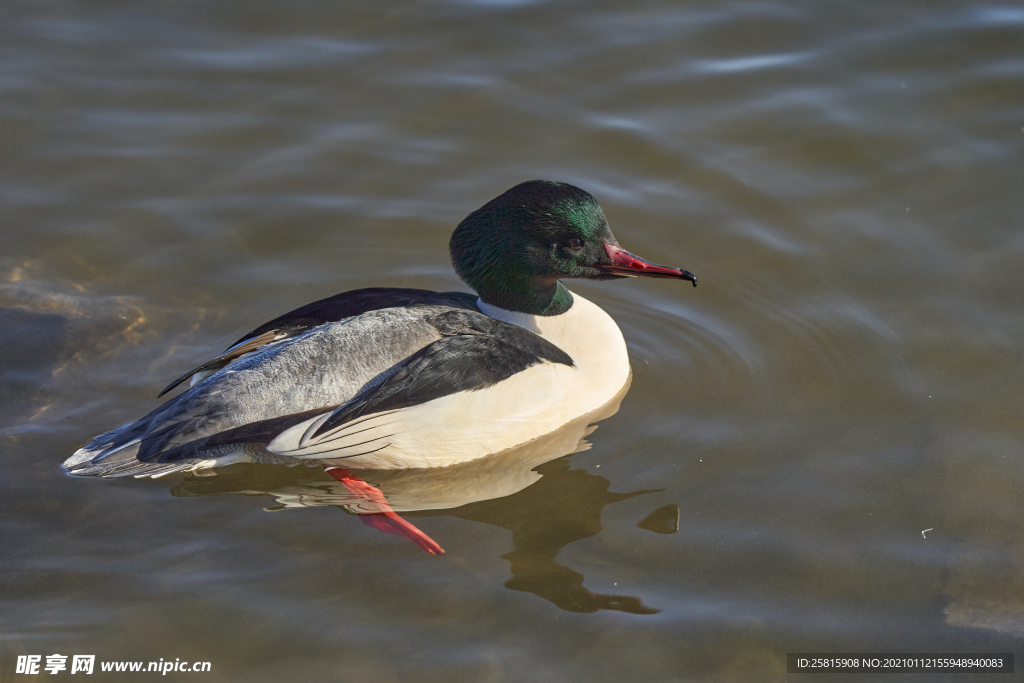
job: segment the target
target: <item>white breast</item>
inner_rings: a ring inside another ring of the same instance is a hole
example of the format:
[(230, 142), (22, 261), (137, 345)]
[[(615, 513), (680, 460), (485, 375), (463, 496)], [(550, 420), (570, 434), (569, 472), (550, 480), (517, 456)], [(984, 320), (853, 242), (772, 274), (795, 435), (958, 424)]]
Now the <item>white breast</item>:
[(573, 385), (589, 407), (568, 419), (579, 416), (604, 404), (622, 388), (629, 375), (628, 353), (622, 334), (613, 319), (599, 307), (577, 294), (572, 294), (573, 304), (567, 312), (557, 316), (539, 316), (509, 311), (487, 304), (478, 299), (477, 304), (481, 311), (490, 317), (508, 322), (534, 332), (557, 346), (572, 357), (578, 372)]
[(351, 467), (374, 469), (399, 469), (447, 466), (497, 453), (557, 430), (561, 426), (608, 403), (626, 383), (630, 373), (625, 343), (614, 321), (596, 305), (575, 294), (572, 307), (560, 316), (534, 316), (500, 309), (478, 301), (479, 309), (490, 317), (512, 323), (536, 333), (565, 351), (574, 361), (573, 367), (544, 361), (488, 388), (449, 395), (426, 403), (360, 420), (351, 427), (332, 434), (329, 441), (300, 444), (301, 437), (319, 417), (287, 430), (268, 446), (269, 451)]

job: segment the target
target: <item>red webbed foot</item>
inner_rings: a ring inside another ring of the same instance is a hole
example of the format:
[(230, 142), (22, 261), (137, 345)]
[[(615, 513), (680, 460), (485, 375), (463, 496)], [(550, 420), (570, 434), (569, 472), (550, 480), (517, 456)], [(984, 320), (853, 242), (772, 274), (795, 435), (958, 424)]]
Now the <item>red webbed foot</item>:
[(365, 524), (385, 533), (400, 535), (415, 543), (428, 553), (442, 556), (445, 552), (442, 547), (418, 528), (395, 513), (387, 501), (381, 490), (368, 483), (344, 468), (330, 467), (324, 469), (328, 474), (343, 484), (350, 493), (370, 502), (380, 509), (380, 513), (362, 514), (357, 516)]

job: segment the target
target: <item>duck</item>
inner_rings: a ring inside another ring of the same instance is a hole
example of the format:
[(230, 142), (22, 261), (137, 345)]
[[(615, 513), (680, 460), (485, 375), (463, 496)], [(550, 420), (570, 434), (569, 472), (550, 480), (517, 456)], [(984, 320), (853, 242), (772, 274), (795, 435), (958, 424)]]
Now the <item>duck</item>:
[(455, 272), (475, 293), (375, 287), (345, 292), (295, 309), (250, 331), (219, 356), (183, 374), (161, 392), (160, 397), (187, 382), (188, 387), (136, 421), (98, 435), (65, 460), (62, 467), (71, 475), (97, 477), (159, 477), (175, 472), (196, 472), (241, 462), (320, 465), (328, 469), (395, 470), (448, 467), (505, 451), (553, 432), (610, 402), (630, 380), (631, 373), (624, 336), (610, 315), (561, 283), (566, 279), (611, 280), (634, 276), (698, 281), (692, 272), (647, 261), (620, 247), (597, 200), (585, 190), (564, 182), (533, 180), (516, 185), (468, 215), (453, 231), (448, 247)]

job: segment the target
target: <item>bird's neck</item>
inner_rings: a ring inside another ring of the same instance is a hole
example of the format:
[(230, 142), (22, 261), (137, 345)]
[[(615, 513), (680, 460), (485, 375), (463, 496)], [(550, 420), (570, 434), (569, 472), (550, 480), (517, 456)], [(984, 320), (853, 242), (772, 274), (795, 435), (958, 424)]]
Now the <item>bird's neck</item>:
[(533, 280), (509, 278), (492, 287), (482, 287), (477, 290), (480, 300), (489, 305), (508, 311), (540, 316), (555, 316), (563, 314), (573, 306), (573, 295), (557, 280), (550, 282), (540, 282)]

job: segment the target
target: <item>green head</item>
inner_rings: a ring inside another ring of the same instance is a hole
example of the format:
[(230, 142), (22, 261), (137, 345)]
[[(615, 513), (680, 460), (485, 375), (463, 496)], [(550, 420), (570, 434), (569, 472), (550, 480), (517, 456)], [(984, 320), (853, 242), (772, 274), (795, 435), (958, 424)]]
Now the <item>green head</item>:
[(620, 248), (596, 199), (584, 190), (565, 183), (535, 180), (519, 184), (472, 213), (459, 224), (450, 239), (450, 252), (454, 268), (464, 282), (476, 290), (484, 302), (510, 310), (540, 315), (557, 315), (571, 307), (572, 297), (558, 281), (563, 278), (610, 279), (632, 276), (669, 277), (697, 282), (692, 273), (646, 262)]

